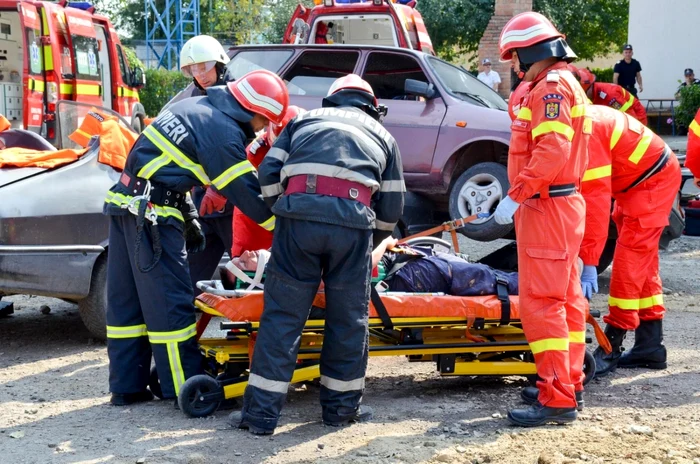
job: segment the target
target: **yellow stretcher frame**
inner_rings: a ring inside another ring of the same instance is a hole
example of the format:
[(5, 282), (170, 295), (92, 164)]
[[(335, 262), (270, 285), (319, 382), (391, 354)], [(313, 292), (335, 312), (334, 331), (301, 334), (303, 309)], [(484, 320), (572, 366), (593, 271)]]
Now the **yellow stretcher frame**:
[[(472, 326), (466, 318), (454, 317), (434, 317), (402, 318), (392, 318), (394, 330), (403, 333), (402, 329), (420, 329), (421, 342), (401, 344), (396, 337), (384, 332), (381, 318), (369, 318), (369, 357), (405, 356), (412, 362), (436, 362), (439, 373), (443, 376), (476, 376), (480, 375), (501, 376), (513, 375), (534, 376), (536, 372), (534, 359), (519, 322), (514, 320), (510, 325), (500, 325), (500, 320), (482, 320), (478, 328)], [(229, 331), (227, 338), (201, 338), (199, 342), (201, 352), (210, 365), (215, 365), (217, 372), (190, 378), (181, 389), (179, 401), (180, 407), (188, 416), (203, 417), (214, 412), (221, 401), (243, 396), (247, 383), (249, 362), (254, 343), (250, 337), (258, 331), (259, 321), (229, 323), (239, 328)], [(320, 377), (319, 365), (315, 361), (319, 360), (323, 341), (324, 320), (308, 320), (302, 334), (298, 358), (299, 365), (292, 377), (291, 383), (313, 380)], [(231, 363), (238, 365), (239, 377), (216, 382), (212, 377), (224, 372)], [(204, 313), (216, 317), (224, 317), (221, 313), (197, 299), (195, 306)]]

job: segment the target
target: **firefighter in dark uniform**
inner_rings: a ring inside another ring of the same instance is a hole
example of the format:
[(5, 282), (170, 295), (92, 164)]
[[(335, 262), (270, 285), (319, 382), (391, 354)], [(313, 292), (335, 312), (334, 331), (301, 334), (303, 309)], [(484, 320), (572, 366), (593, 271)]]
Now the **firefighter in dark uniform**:
[[(199, 221), (206, 238), (206, 248), (201, 252), (188, 254), (190, 276), (195, 296), (202, 292), (195, 286), (198, 281), (211, 279), (224, 253), (232, 249), (232, 225), (233, 205), (213, 187), (195, 186), (190, 194), (199, 214)], [(217, 39), (207, 35), (199, 35), (190, 39), (184, 44), (180, 54), (180, 70), (186, 76), (191, 77), (194, 85), (192, 96), (206, 95), (209, 87), (223, 85), (227, 82), (225, 65), (230, 61), (226, 52)]]
[(380, 111), (371, 86), (357, 75), (351, 74), (335, 81), (323, 103), (323, 107), (298, 116), (289, 123), (259, 167), (259, 178), (263, 197), (276, 215), (277, 221), (264, 291), (264, 307), (242, 410), (229, 416), (229, 424), (257, 434), (274, 433), (295, 366), (301, 333), (321, 281), (325, 284), (326, 301), (324, 341), (320, 360), (322, 417), (325, 424), (336, 426), (372, 418), (372, 409), (359, 405), (364, 390), (368, 351), (368, 310), (371, 276), (371, 254), (373, 247), (391, 234), (403, 210), (405, 188), (399, 151), (395, 139), (380, 125)]
[(195, 313), (186, 252), (204, 247), (204, 237), (196, 218), (198, 214), (185, 195), (195, 185), (213, 185), (235, 205), (268, 231), (274, 229), (274, 217), (262, 198), (255, 170), (246, 158), (245, 144), (250, 135), (266, 126), (270, 122), (279, 123), (284, 116), (288, 102), (287, 90), (282, 80), (271, 72), (254, 71), (226, 86), (209, 88), (206, 96), (174, 103), (145, 129), (132, 148), (119, 182), (108, 192), (103, 212), (110, 216), (107, 323), (111, 402), (118, 405), (150, 400), (153, 396), (147, 389), (151, 356), (153, 352), (164, 398), (175, 398), (185, 380), (201, 372), (201, 357), (195, 338)]

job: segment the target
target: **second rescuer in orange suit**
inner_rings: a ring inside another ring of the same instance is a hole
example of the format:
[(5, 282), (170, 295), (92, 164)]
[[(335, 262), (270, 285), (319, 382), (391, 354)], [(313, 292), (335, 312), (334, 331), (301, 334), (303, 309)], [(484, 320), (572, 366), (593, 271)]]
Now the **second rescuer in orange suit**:
[(698, 110), (693, 121), (689, 126), (687, 150), (685, 164), (684, 164), (692, 173), (695, 179), (695, 184), (700, 188), (700, 110)]
[(574, 421), (577, 417), (576, 407), (582, 405), (583, 377), (582, 367), (585, 351), (585, 318), (587, 304), (582, 294), (576, 262), (584, 230), (585, 203), (578, 191), (587, 161), (586, 147), (592, 129), (590, 119), (585, 117), (586, 95), (566, 66), (576, 56), (550, 21), (538, 13), (528, 12), (514, 17), (506, 24), (500, 38), (501, 60), (511, 60), (515, 71), (522, 75), (530, 90), (519, 103), (521, 109), (513, 123), (508, 163), (508, 169), (511, 188), (494, 213), (497, 223), (509, 223), (514, 212), (518, 249), (519, 281), (522, 325), (533, 354), (539, 377), (538, 388), (524, 389), (522, 396), (525, 401), (533, 403), (529, 408), (511, 410), (508, 414), (509, 421), (519, 426), (536, 426), (550, 422), (563, 423)]
[(645, 125), (648, 124), (646, 111), (644, 107), (638, 99), (628, 91), (618, 84), (596, 82), (596, 76), (587, 69), (583, 68), (578, 69), (573, 65), (569, 65), (569, 69), (580, 82), (582, 88), (586, 91), (587, 95), (594, 105), (608, 106), (621, 111), (633, 117)]
[[(245, 251), (249, 251), (265, 249), (271, 249), (273, 234), (261, 227), (251, 219), (243, 214), (238, 208), (234, 208), (233, 221), (233, 236), (231, 256), (235, 257), (239, 256)], [(289, 121), (305, 110), (297, 106), (290, 105), (280, 126), (270, 124), (266, 132), (255, 139), (246, 149), (247, 159), (257, 169), (281, 132)]]
[[(605, 375), (619, 367), (646, 367), (662, 369), (666, 367), (666, 349), (663, 344), (662, 321), (664, 314), (662, 283), (659, 274), (658, 250), (660, 237), (669, 220), (669, 215), (679, 189), (681, 179), (679, 161), (662, 139), (629, 115), (608, 107), (594, 105), (586, 107), (586, 113), (594, 119), (594, 131), (589, 144), (589, 164), (583, 179), (582, 192), (586, 201), (586, 228), (580, 254), (584, 264), (584, 276), (589, 268), (594, 289), (598, 290), (595, 269), (606, 242), (612, 198), (615, 202), (612, 216), (619, 232), (613, 262), (609, 302), (609, 313), (604, 319), (607, 324), (605, 331), (614, 351), (607, 355), (600, 346), (595, 352), (596, 376)], [(634, 348), (622, 355), (622, 343), (628, 330), (636, 330)]]

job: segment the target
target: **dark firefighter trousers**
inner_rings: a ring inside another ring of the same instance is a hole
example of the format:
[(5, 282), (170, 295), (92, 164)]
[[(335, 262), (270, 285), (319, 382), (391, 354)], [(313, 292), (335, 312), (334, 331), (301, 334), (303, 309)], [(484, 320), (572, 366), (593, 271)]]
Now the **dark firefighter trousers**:
[(194, 296), (198, 296), (202, 292), (196, 287), (196, 283), (203, 280), (211, 280), (217, 270), (220, 261), (225, 252), (230, 255), (232, 247), (232, 213), (227, 215), (216, 215), (201, 217), (197, 220), (200, 222), (206, 241), (206, 248), (203, 252), (189, 254), (187, 258)]
[(249, 382), (244, 395), (243, 418), (248, 423), (267, 430), (272, 430), (276, 427), (297, 359), (301, 334), (322, 278), (325, 284), (326, 303), (324, 340), (320, 360), (321, 385), (320, 400), (324, 416), (353, 415), (359, 406), (364, 388), (368, 354), (368, 312), (371, 272), (372, 231), (314, 222), (286, 218), (278, 216), (264, 290), (264, 307), (254, 351)]
[[(164, 224), (158, 225), (162, 249), (162, 255), (156, 267), (148, 273), (140, 273), (134, 261), (134, 252), (136, 237), (136, 216), (129, 214), (110, 217), (109, 246), (108, 263), (107, 342), (109, 361), (109, 383), (111, 393), (137, 393), (147, 389), (152, 353), (155, 360), (162, 391), (165, 398), (175, 398), (187, 378), (201, 373), (201, 356), (196, 342), (195, 311), (186, 255), (182, 226)], [(141, 237), (140, 262), (142, 268), (146, 268), (152, 260), (153, 252), (151, 225), (147, 224)]]

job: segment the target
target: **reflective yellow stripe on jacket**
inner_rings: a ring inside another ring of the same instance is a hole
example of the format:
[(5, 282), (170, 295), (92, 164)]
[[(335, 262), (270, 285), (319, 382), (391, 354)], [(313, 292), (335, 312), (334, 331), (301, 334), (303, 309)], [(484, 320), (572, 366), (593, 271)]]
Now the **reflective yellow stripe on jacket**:
[(586, 170), (582, 179), (582, 182), (590, 181), (612, 176), (611, 175), (612, 169), (612, 165), (606, 165)]
[[(153, 205), (153, 208), (158, 216), (164, 218), (173, 217), (184, 222), (184, 218), (181, 211), (175, 208), (164, 206)], [(120, 207), (129, 203), (134, 196), (131, 196), (109, 191), (105, 200), (106, 203), (113, 204)]]
[(566, 124), (558, 121), (541, 122), (537, 127), (532, 130), (532, 137), (533, 139), (541, 135), (553, 132), (561, 134), (565, 136), (569, 141), (573, 140), (575, 133), (574, 129)]
[(635, 97), (627, 92), (628, 91), (624, 91), (625, 94), (629, 95), (629, 98), (625, 104), (621, 106), (620, 111), (625, 112), (632, 106), (635, 100)]
[(253, 166), (247, 159), (232, 166), (225, 171), (211, 182), (216, 188), (220, 190), (224, 188), (237, 178), (245, 174), (256, 171)]
[(697, 120), (698, 119), (694, 119), (691, 123), (689, 127), (690, 131), (692, 131), (696, 136), (700, 137), (700, 125)]
[(149, 331), (148, 336), (151, 344), (165, 344), (168, 356), (170, 369), (176, 394), (179, 394), (180, 389), (185, 381), (185, 375), (182, 366), (178, 343), (188, 340), (196, 336), (196, 323), (182, 329), (173, 331), (161, 332), (155, 332)]
[[(153, 126), (149, 125), (142, 133), (158, 148), (162, 151), (162, 155), (156, 159), (160, 165), (157, 169), (169, 163), (165, 161), (166, 157), (182, 168), (187, 170), (194, 174), (199, 181), (204, 185), (210, 185), (210, 181), (202, 166), (192, 161)], [(142, 175), (143, 170), (156, 160), (153, 160), (141, 169), (137, 175), (140, 177), (149, 178)], [(157, 170), (156, 168), (150, 175), (152, 176)]]

